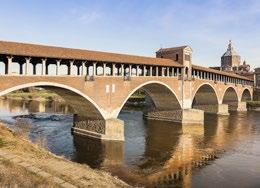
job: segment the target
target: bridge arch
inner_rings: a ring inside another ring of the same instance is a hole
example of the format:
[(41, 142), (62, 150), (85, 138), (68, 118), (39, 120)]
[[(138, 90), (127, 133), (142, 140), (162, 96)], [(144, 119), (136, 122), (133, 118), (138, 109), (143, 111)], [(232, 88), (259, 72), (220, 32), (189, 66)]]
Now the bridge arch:
[(144, 90), (147, 95), (151, 98), (157, 110), (172, 110), (181, 109), (181, 104), (177, 94), (176, 93), (170, 86), (162, 82), (158, 81), (149, 81), (139, 85), (132, 90), (131, 91), (121, 104), (119, 109), (116, 115), (117, 118), (119, 114), (129, 98), (138, 90), (140, 89)]
[[(196, 101), (197, 101), (197, 105), (198, 103), (202, 105), (209, 104), (219, 104), (219, 97), (217, 92), (214, 86), (213, 86), (209, 83), (202, 83), (202, 84), (198, 86), (194, 93), (192, 97), (192, 106), (195, 105)], [(204, 94), (208, 94), (208, 96), (206, 98)]]
[[(81, 116), (92, 119), (105, 119), (105, 114), (99, 106), (89, 97), (80, 91), (72, 87), (62, 84), (60, 84), (52, 82), (31, 82), (33, 83), (29, 83), (16, 86), (7, 89), (0, 92), (0, 96), (2, 96), (12, 92), (15, 91), (26, 88), (31, 87), (40, 87), (54, 92), (61, 96), (63, 98), (64, 98), (67, 103), (72, 106), (75, 111)], [(78, 97), (75, 100), (74, 97)], [(86, 112), (86, 109), (90, 111)]]
[(229, 111), (230, 110), (234, 111), (236, 110), (238, 106), (239, 98), (238, 94), (235, 88), (231, 86), (230, 86), (226, 88), (223, 94), (222, 100), (222, 104), (228, 104)]
[(252, 95), (249, 89), (245, 88), (247, 89), (244, 89), (241, 95), (241, 100), (239, 101), (241, 101), (244, 102), (242, 101), (252, 100)]

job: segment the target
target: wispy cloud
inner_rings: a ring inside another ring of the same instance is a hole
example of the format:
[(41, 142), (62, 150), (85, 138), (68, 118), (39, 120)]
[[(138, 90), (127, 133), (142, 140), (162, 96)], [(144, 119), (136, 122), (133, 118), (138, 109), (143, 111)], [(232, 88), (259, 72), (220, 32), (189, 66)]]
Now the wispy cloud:
[(71, 19), (75, 20), (81, 24), (87, 25), (96, 22), (100, 21), (100, 20), (102, 17), (103, 16), (101, 11), (91, 8), (83, 8), (79, 7), (75, 8), (76, 7), (72, 8), (71, 8), (69, 12), (70, 14), (70, 19)]

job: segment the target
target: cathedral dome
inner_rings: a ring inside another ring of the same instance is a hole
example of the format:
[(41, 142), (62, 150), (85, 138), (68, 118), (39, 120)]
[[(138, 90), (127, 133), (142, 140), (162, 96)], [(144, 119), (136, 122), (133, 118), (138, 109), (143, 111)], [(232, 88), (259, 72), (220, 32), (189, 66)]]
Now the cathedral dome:
[(222, 57), (233, 56), (239, 56), (238, 53), (237, 53), (232, 45), (232, 43), (230, 39), (229, 44), (227, 50), (223, 55)]

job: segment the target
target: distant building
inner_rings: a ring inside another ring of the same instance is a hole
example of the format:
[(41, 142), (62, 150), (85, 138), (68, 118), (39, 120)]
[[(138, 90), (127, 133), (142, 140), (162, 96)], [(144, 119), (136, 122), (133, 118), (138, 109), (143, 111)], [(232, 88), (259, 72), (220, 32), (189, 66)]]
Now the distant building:
[(255, 99), (253, 100), (260, 101), (260, 68), (256, 68), (255, 70), (254, 79), (255, 85), (253, 98)]
[(259, 88), (260, 88), (260, 68), (256, 68), (255, 71), (255, 86)]
[(241, 62), (241, 58), (235, 50), (233, 46), (232, 47), (232, 43), (233, 42), (229, 41), (229, 44), (226, 52), (222, 55), (221, 60), (221, 70), (226, 71), (237, 71), (239, 68)]
[(254, 72), (250, 71), (250, 65), (245, 61), (244, 60), (242, 65), (241, 62), (241, 57), (236, 51), (231, 41), (229, 41), (228, 47), (226, 51), (222, 56), (221, 59), (221, 66), (219, 67), (211, 67), (211, 68), (228, 72), (233, 72), (237, 74), (245, 76), (251, 78), (252, 80), (254, 76)]

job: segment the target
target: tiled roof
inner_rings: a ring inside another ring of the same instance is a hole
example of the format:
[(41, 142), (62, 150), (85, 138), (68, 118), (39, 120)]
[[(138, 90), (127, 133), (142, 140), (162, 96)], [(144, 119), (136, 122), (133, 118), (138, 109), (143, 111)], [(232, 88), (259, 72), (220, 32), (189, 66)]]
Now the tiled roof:
[(200, 66), (196, 65), (193, 64), (192, 67), (194, 69), (204, 71), (213, 73), (227, 76), (235, 78), (238, 78), (246, 80), (253, 81), (253, 80), (243, 76), (237, 75), (239, 74), (224, 72), (226, 71), (221, 71), (214, 69)]
[(178, 50), (183, 49), (190, 46), (186, 45), (185, 45), (183, 46), (174, 47), (168, 48), (161, 48), (156, 52), (166, 52), (174, 50)]
[(174, 61), (169, 59), (156, 58), (140, 56), (122, 54), (94, 51), (78, 49), (67, 48), (51, 46), (40, 45), (32, 44), (20, 43), (14, 42), (0, 41), (0, 54), (15, 55), (21, 56), (40, 57), (52, 58), (63, 59), (68, 59), (81, 60), (110, 62), (121, 63), (138, 64), (151, 65), (172, 66), (177, 67), (181, 67), (183, 66)]

